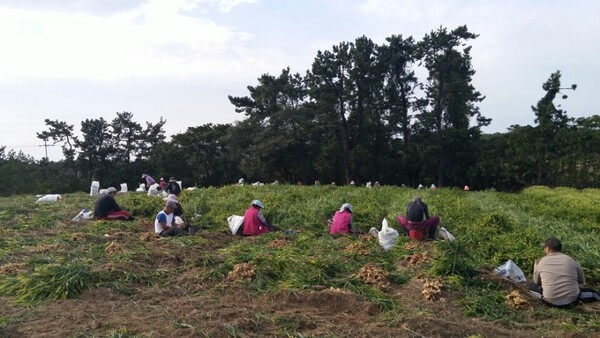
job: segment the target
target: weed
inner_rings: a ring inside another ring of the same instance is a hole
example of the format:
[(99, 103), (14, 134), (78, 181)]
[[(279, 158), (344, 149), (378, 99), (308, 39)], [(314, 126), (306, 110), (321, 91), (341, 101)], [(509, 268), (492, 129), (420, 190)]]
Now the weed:
[(95, 280), (86, 267), (76, 264), (59, 265), (54, 264), (42, 266), (42, 267), (27, 275), (20, 274), (15, 277), (10, 277), (0, 281), (0, 293), (16, 296), (18, 302), (29, 304), (43, 301), (61, 299), (72, 298), (76, 297), (85, 290), (93, 287)]

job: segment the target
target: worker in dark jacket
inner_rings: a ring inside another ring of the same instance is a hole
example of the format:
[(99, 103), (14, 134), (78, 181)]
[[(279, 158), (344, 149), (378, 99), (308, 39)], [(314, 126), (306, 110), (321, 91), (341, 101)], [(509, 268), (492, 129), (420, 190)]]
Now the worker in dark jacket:
[(130, 213), (120, 208), (115, 199), (117, 191), (114, 187), (109, 187), (106, 194), (101, 196), (96, 202), (94, 212), (94, 217), (99, 220), (129, 220), (131, 221), (135, 219)]
[(434, 216), (430, 217), (428, 207), (426, 203), (422, 201), (421, 197), (415, 196), (411, 202), (407, 205), (406, 212), (406, 217), (398, 214), (397, 219), (398, 223), (403, 227), (404, 233), (408, 235), (411, 239), (420, 240), (424, 238), (433, 239), (435, 238), (435, 233), (440, 222), (440, 216)]

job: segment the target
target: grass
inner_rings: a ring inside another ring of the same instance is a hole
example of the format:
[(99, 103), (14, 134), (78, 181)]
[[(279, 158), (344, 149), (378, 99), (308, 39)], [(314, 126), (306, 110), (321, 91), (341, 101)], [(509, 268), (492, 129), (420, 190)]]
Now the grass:
[[(242, 215), (252, 199), (260, 199), (265, 205), (264, 214), (270, 221), (293, 234), (269, 233), (259, 237), (216, 243), (204, 236), (181, 237), (149, 242), (142, 240), (140, 235), (152, 231), (153, 216), (162, 208), (162, 199), (134, 193), (116, 196), (119, 204), (137, 217), (136, 222), (111, 222), (103, 221), (71, 223), (70, 219), (84, 208), (93, 209), (95, 198), (82, 193), (64, 195), (64, 199), (55, 204), (35, 204), (35, 196), (18, 196), (0, 199), (0, 223), (0, 267), (19, 267), (20, 271), (0, 273), (0, 292), (17, 302), (32, 304), (76, 297), (86, 290), (98, 287), (110, 287), (124, 294), (132, 294), (137, 286), (165, 286), (187, 271), (201, 281), (210, 281), (220, 288), (235, 265), (248, 262), (255, 270), (254, 278), (238, 283), (258, 294), (281, 292), (301, 292), (315, 287), (341, 289), (363, 296), (385, 313), (401, 313), (403, 309), (394, 296), (385, 289), (356, 278), (359, 271), (368, 264), (374, 264), (385, 271), (391, 288), (400, 288), (421, 273), (444, 277), (452, 291), (463, 295), (458, 304), (466, 315), (514, 325), (531, 325), (531, 316), (545, 316), (534, 311), (533, 315), (516, 312), (504, 304), (504, 297), (508, 290), (505, 284), (479, 281), (476, 276), (483, 267), (494, 267), (511, 258), (531, 278), (533, 261), (544, 254), (539, 244), (552, 235), (561, 238), (566, 252), (579, 260), (584, 268), (589, 286), (597, 289), (600, 284), (600, 243), (596, 240), (600, 232), (600, 195), (597, 190), (533, 187), (518, 194), (507, 194), (494, 191), (468, 192), (453, 189), (423, 190), (389, 187), (375, 189), (322, 186), (230, 186), (184, 191), (180, 198), (187, 214), (204, 233), (223, 237), (228, 230), (226, 218), (233, 214)], [(457, 237), (456, 242), (435, 242), (429, 248), (429, 262), (411, 270), (398, 265), (416, 252), (403, 247), (409, 241), (404, 237), (388, 252), (383, 251), (374, 238), (347, 236), (332, 236), (327, 233), (327, 220), (345, 201), (353, 205), (355, 226), (366, 232), (372, 227), (380, 229), (382, 219), (386, 218), (392, 227), (397, 228), (395, 218), (417, 193), (429, 204), (430, 213), (442, 216), (442, 225)], [(593, 314), (580, 314), (576, 326), (566, 320), (565, 312), (552, 311), (542, 323), (562, 332), (591, 332), (600, 326)], [(283, 335), (292, 334), (299, 325), (297, 319), (281, 316), (272, 318), (253, 318), (257, 325), (269, 320), (279, 326)], [(224, 333), (234, 337), (246, 335), (240, 327), (227, 326)], [(177, 319), (171, 325), (183, 329), (197, 328), (196, 324)], [(108, 336), (136, 336), (126, 330), (116, 330)], [(4, 315), (0, 320), (0, 328), (11, 320)], [(390, 325), (396, 326), (394, 319), (389, 319)]]

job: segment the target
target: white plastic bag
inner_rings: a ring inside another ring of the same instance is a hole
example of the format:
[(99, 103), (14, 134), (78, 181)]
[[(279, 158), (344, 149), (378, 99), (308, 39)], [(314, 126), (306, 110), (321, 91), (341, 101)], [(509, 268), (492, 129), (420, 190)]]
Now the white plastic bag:
[(90, 196), (97, 196), (99, 193), (100, 186), (99, 181), (92, 181), (90, 188)]
[(455, 236), (451, 234), (448, 230), (443, 227), (440, 227), (438, 234), (439, 237), (444, 240), (452, 241), (456, 240)]
[(121, 188), (120, 192), (123, 193), (128, 191), (128, 188), (127, 183), (123, 183), (119, 186), (121, 186)]
[(244, 222), (244, 216), (234, 215), (233, 215), (229, 217), (228, 216), (227, 221), (233, 235), (234, 234), (235, 235)]
[(494, 273), (499, 275), (515, 283), (521, 283), (526, 282), (526, 278), (523, 272), (513, 261), (509, 259), (509, 260), (505, 262), (498, 267), (494, 269)]
[(77, 222), (82, 220), (86, 220), (93, 219), (93, 211), (92, 211), (88, 209), (82, 209), (79, 213), (79, 214), (74, 217), (71, 221), (73, 222)]
[(148, 192), (147, 195), (150, 196), (157, 196), (158, 194), (158, 190), (159, 184), (155, 183), (148, 188)]
[(56, 202), (63, 197), (60, 196), (62, 195), (56, 194), (48, 194), (50, 195), (46, 195), (39, 197), (36, 203), (52, 203)]
[(382, 230), (378, 234), (379, 243), (385, 251), (389, 251), (398, 240), (399, 235), (396, 229), (390, 228), (386, 219), (384, 218), (382, 222)]
[(136, 190), (136, 192), (146, 192), (145, 184), (143, 183), (142, 182)]

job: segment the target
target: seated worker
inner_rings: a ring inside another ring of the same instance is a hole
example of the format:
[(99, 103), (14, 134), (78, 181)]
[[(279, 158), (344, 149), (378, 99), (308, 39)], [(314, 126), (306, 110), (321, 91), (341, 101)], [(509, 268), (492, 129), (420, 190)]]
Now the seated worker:
[(245, 211), (244, 216), (243, 231), (243, 235), (248, 236), (260, 235), (267, 232), (272, 231), (278, 231), (279, 229), (275, 225), (271, 225), (266, 219), (260, 210), (265, 207), (260, 200), (253, 200), (250, 207)]
[(177, 226), (175, 222), (175, 216), (173, 212), (176, 208), (176, 202), (172, 201), (166, 201), (165, 206), (163, 210), (157, 214), (154, 225), (155, 233), (162, 237), (188, 235), (187, 231), (184, 230)]
[(197, 230), (197, 228), (189, 225), (189, 223), (186, 218), (182, 207), (178, 200), (178, 199), (177, 195), (173, 194), (171, 194), (164, 198), (164, 202), (171, 201), (175, 202), (176, 206), (176, 207), (173, 212), (173, 214), (175, 217), (176, 222), (177, 224), (177, 220), (176, 218), (179, 217), (183, 223), (179, 225), (181, 228), (191, 234), (195, 233)]
[(175, 194), (173, 195), (179, 196), (181, 192), (181, 188), (179, 184), (175, 179), (174, 177), (171, 177), (164, 190), (165, 191), (170, 194)]
[(579, 263), (575, 260), (562, 252), (562, 243), (557, 238), (551, 237), (546, 240), (544, 244), (544, 251), (546, 255), (534, 263), (534, 271), (533, 278), (534, 284), (530, 285), (530, 289), (533, 295), (541, 299), (549, 305), (556, 307), (568, 307), (577, 303), (580, 295), (580, 289), (579, 284), (585, 283), (584, 273)]
[(343, 203), (340, 209), (336, 211), (331, 222), (329, 232), (331, 234), (345, 234), (353, 232), (352, 225), (352, 214), (353, 210), (352, 206), (348, 203)]
[(398, 223), (403, 227), (404, 233), (410, 237), (411, 239), (420, 240), (427, 236), (428, 239), (434, 239), (437, 227), (440, 222), (440, 217), (436, 216), (430, 217), (427, 204), (421, 200), (420, 196), (415, 196), (411, 202), (407, 205), (406, 212), (406, 217), (398, 214), (397, 219)]
[(128, 212), (121, 209), (115, 200), (115, 196), (117, 191), (114, 187), (110, 187), (107, 189), (107, 193), (98, 198), (95, 204), (94, 213), (95, 219), (100, 220), (126, 220), (133, 221), (134, 217)]

